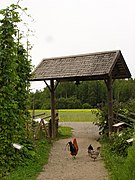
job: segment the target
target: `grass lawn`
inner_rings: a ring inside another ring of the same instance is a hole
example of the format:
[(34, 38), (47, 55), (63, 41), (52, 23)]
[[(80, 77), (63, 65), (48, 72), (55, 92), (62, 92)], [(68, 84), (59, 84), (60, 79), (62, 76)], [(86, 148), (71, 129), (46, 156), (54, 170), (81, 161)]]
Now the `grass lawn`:
[[(56, 111), (60, 114), (59, 115), (60, 122), (93, 122), (97, 121), (97, 119), (95, 113), (96, 112), (98, 111), (95, 109), (65, 109), (63, 110), (58, 110)], [(50, 110), (35, 110), (35, 114), (44, 113), (45, 113), (45, 117), (46, 116), (50, 115)], [(30, 111), (31, 113), (33, 112), (31, 111)]]

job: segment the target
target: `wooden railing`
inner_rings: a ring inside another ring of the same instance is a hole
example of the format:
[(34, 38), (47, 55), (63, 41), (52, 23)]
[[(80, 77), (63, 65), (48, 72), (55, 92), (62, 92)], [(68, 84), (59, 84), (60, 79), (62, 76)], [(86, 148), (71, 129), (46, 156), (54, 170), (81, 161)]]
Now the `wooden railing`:
[(114, 111), (114, 116), (113, 123), (114, 121), (113, 127), (114, 131), (115, 131), (119, 132), (121, 128), (122, 129), (126, 127), (128, 127), (135, 128), (134, 125), (135, 127), (135, 113), (130, 112), (130, 113), (127, 114), (129, 115), (124, 115), (119, 113), (115, 113)]
[[(37, 139), (37, 135), (40, 130), (42, 129), (45, 133), (47, 137), (51, 137), (52, 135), (51, 120), (51, 115), (46, 116), (42, 116), (46, 114), (44, 113), (40, 113), (35, 115), (34, 114), (32, 121), (38, 124), (37, 125), (37, 126), (34, 133), (34, 138)], [(55, 116), (56, 128), (56, 136), (58, 132), (58, 125), (59, 119), (58, 114), (57, 112)], [(38, 117), (40, 118), (37, 118)]]

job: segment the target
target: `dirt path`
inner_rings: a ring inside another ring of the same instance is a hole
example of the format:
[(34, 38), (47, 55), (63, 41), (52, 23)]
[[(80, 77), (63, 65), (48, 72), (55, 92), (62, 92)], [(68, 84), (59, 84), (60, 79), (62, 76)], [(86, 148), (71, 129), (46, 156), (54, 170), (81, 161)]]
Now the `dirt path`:
[(43, 170), (39, 175), (37, 179), (38, 180), (108, 180), (108, 176), (107, 171), (104, 166), (104, 164), (102, 159), (100, 156), (95, 162), (88, 156), (87, 152), (87, 148), (89, 144), (91, 144), (95, 147), (99, 146), (99, 142), (97, 142), (98, 136), (99, 138), (98, 132), (98, 128), (91, 123), (88, 122), (84, 123), (80, 122), (78, 123), (74, 123), (68, 122), (70, 123), (61, 123), (61, 126), (68, 126), (73, 128), (73, 134), (77, 139), (79, 150), (78, 154), (75, 159), (72, 158), (69, 151), (66, 149), (65, 151), (65, 146), (68, 141), (73, 139), (71, 138), (67, 139), (63, 139), (55, 142), (54, 144), (50, 155), (48, 164), (44, 166)]

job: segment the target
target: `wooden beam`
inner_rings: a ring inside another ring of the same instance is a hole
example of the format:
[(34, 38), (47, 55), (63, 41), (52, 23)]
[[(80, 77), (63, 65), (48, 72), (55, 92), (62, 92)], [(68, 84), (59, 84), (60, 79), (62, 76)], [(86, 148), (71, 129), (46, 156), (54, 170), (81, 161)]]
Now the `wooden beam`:
[(46, 85), (50, 91), (51, 92), (52, 91), (51, 88), (45, 80), (44, 81)]
[(113, 126), (112, 127), (113, 123), (113, 90), (112, 86), (113, 82), (112, 80), (112, 76), (109, 76), (107, 80), (108, 81), (105, 81), (107, 87), (108, 93), (107, 91), (108, 97), (108, 122), (109, 132), (109, 136), (111, 136), (112, 132), (113, 128), (112, 130)]
[(51, 92), (51, 122), (52, 134), (52, 138), (56, 138), (56, 130), (55, 115), (55, 93), (54, 80), (50, 80)]
[(56, 131), (55, 114), (55, 91), (59, 83), (59, 81), (56, 81), (56, 84), (54, 84), (54, 80), (52, 80), (54, 79), (50, 80), (50, 87), (48, 84), (44, 79), (44, 81), (46, 85), (50, 91), (51, 97), (51, 123), (50, 121), (51, 127), (51, 132), (50, 137), (54, 139), (54, 137), (55, 139), (57, 134)]

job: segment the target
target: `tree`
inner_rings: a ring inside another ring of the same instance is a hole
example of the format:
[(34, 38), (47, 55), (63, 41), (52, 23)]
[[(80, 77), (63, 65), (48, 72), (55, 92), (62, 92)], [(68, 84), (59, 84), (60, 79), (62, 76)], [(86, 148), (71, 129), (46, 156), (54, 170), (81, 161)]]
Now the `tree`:
[(19, 34), (19, 30), (17, 25), (22, 21), (19, 14), (20, 9), (24, 11), (26, 9), (21, 9), (20, 5), (12, 5), (0, 11), (2, 17), (0, 20), (0, 113), (0, 140), (1, 144), (0, 149), (0, 174), (4, 174), (5, 172), (10, 171), (12, 166), (15, 167), (17, 161), (17, 155), (15, 150), (12, 145), (12, 143), (22, 143), (25, 141), (26, 135), (25, 127), (26, 123), (29, 118), (29, 114), (27, 109), (29, 93), (29, 85), (30, 87), (29, 81), (31, 69), (31, 62), (28, 58), (28, 54), (21, 42), (21, 34)]

